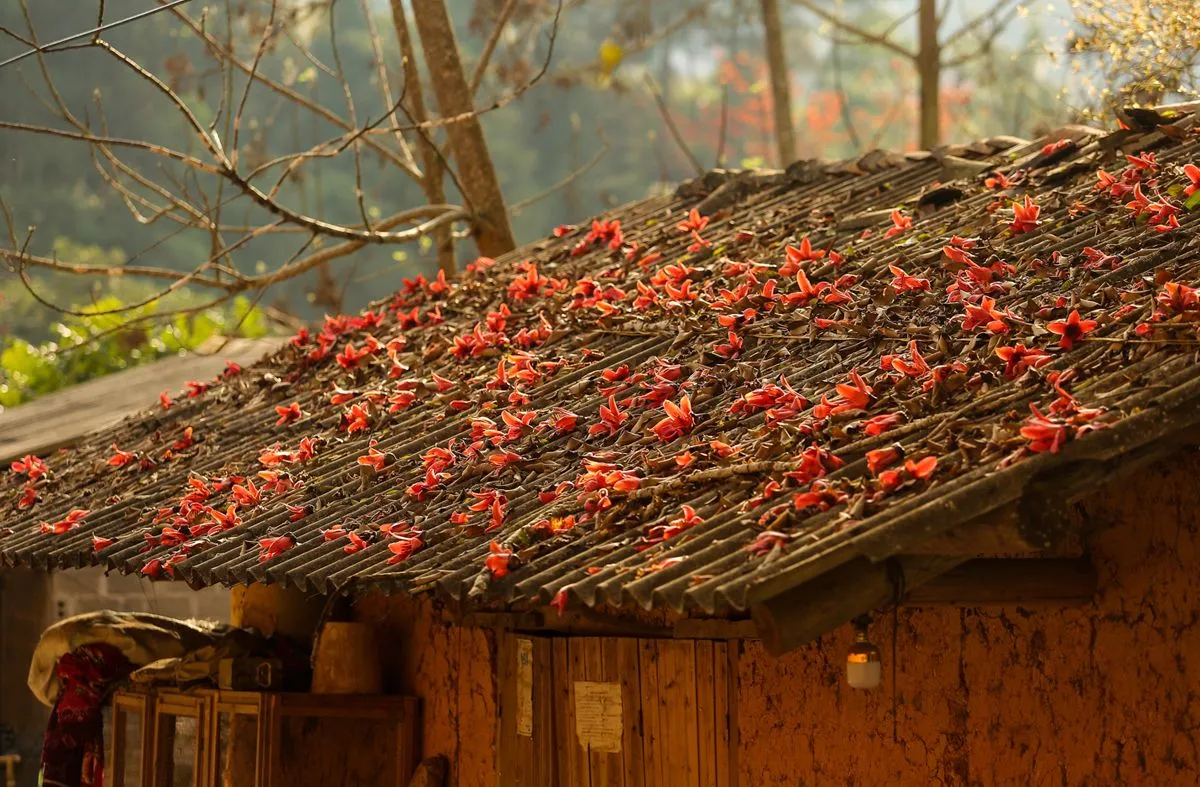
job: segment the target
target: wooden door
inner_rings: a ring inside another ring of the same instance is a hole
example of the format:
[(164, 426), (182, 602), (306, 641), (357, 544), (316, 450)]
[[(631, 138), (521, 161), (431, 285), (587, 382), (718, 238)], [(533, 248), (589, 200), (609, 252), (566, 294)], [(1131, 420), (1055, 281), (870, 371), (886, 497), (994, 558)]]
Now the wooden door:
[(732, 676), (731, 645), (724, 641), (581, 637), (548, 638), (506, 634), (501, 640), (499, 659), (500, 721), (498, 732), (499, 784), (503, 787), (530, 787), (553, 784), (565, 787), (734, 787), (736, 776), (735, 680)]

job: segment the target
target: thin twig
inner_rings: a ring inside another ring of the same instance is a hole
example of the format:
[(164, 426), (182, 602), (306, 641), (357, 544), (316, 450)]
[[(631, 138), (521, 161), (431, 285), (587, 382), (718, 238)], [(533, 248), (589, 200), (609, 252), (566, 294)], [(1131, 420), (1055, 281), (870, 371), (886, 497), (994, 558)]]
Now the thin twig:
[(609, 143), (603, 133), (598, 130), (602, 145), (595, 155), (582, 166), (570, 173), (565, 177), (537, 194), (513, 204), (509, 209), (510, 214), (519, 215), (521, 211), (571, 184), (584, 176), (600, 162), (610, 149)]
[(672, 118), (669, 110), (656, 83), (648, 72), (645, 76), (647, 86), (672, 137), (693, 168), (697, 176), (703, 175), (705, 170), (687, 145)]
[[(13, 64), (33, 55), (47, 52), (62, 51), (57, 48), (65, 44), (85, 38), (97, 36), (101, 33), (110, 30), (186, 3), (191, 0), (172, 0), (164, 5), (143, 11), (123, 19), (106, 24), (99, 25), (91, 29), (62, 38), (44, 45), (35, 45), (30, 49), (0, 63), (0, 68)], [(99, 12), (102, 18), (103, 10), (103, 4)]]
[(492, 29), (476, 64), (469, 81), (469, 92), (473, 97), (478, 91), (484, 78), (491, 57), (507, 25), (516, 9), (518, 0), (507, 0), (496, 19)]

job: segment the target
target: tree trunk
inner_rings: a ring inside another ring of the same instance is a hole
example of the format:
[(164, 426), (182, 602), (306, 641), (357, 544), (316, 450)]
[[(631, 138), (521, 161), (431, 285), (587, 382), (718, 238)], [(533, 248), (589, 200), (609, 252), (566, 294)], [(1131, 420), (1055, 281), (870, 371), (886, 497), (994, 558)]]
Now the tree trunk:
[(920, 87), (920, 148), (931, 149), (940, 145), (940, 77), (941, 55), (938, 37), (939, 29), (936, 0), (918, 0), (919, 49), (916, 63)]
[[(405, 100), (412, 116), (418, 123), (429, 119), (423, 95), (423, 90), (405, 10), (402, 0), (390, 0), (393, 23), (398, 44), (403, 60), (403, 71), (405, 78)], [(429, 204), (445, 204), (444, 165), (430, 131), (419, 130), (418, 146), (423, 172), (421, 186)], [(437, 251), (439, 268), (448, 275), (454, 273), (457, 267), (452, 228), (448, 224), (434, 231), (434, 240)]]
[(789, 76), (784, 48), (782, 25), (779, 11), (778, 0), (761, 0), (761, 7), (774, 115), (774, 126), (781, 167), (785, 167), (797, 159), (796, 136), (793, 121), (790, 95)]
[[(449, 124), (446, 131), (466, 200), (477, 218), (476, 239), (480, 252), (487, 256), (496, 257), (516, 248), (506, 208), (479, 119), (473, 116), (465, 120)], [(444, 118), (473, 112), (473, 100), (459, 54), (451, 21), (444, 0), (411, 0), (414, 18), (439, 110)]]

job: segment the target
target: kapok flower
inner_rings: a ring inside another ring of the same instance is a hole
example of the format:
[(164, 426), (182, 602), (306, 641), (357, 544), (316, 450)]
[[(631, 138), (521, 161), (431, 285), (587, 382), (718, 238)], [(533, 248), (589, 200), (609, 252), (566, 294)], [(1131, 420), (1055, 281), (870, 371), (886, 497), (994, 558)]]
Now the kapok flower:
[(691, 431), (695, 424), (695, 419), (692, 410), (689, 397), (685, 394), (677, 405), (668, 400), (663, 402), (663, 408), (667, 416), (652, 427), (654, 434), (663, 442), (669, 442)]
[(1033, 202), (1029, 195), (1025, 195), (1024, 204), (1013, 202), (1013, 219), (1008, 228), (1014, 233), (1019, 234), (1028, 232), (1040, 225), (1040, 207)]
[(279, 555), (295, 546), (295, 541), (293, 537), (289, 535), (264, 538), (259, 540), (258, 544), (260, 549), (259, 562), (264, 563), (279, 556)]
[(1098, 326), (1098, 322), (1094, 320), (1082, 320), (1078, 310), (1073, 310), (1066, 321), (1055, 321), (1047, 325), (1048, 330), (1060, 336), (1059, 347), (1069, 350), (1088, 333), (1094, 330)]
[(899, 209), (891, 211), (890, 218), (893, 225), (885, 233), (885, 238), (890, 238), (903, 233), (912, 227), (912, 221), (911, 217), (904, 216)]
[(1190, 182), (1188, 186), (1184, 189), (1184, 196), (1191, 197), (1200, 187), (1200, 167), (1190, 163), (1183, 166), (1184, 173), (1188, 178)]
[(881, 449), (877, 449), (867, 452), (866, 457), (868, 469), (872, 474), (878, 476), (880, 471), (900, 460), (904, 454), (903, 449), (898, 445), (894, 445), (889, 447)]
[(1030, 348), (1022, 344), (1017, 344), (1012, 346), (1001, 346), (996, 348), (995, 352), (998, 357), (1006, 363), (1005, 376), (1009, 380), (1018, 378), (1028, 369), (1035, 369), (1049, 363), (1053, 357), (1036, 347)]
[(485, 566), (491, 573), (493, 579), (501, 579), (510, 573), (515, 554), (512, 550), (506, 549), (495, 541), (490, 541), (489, 546), (489, 553), (485, 560)]
[(278, 417), (274, 425), (278, 426), (293, 423), (301, 419), (303, 415), (299, 402), (294, 402), (289, 405), (281, 405), (274, 407)]

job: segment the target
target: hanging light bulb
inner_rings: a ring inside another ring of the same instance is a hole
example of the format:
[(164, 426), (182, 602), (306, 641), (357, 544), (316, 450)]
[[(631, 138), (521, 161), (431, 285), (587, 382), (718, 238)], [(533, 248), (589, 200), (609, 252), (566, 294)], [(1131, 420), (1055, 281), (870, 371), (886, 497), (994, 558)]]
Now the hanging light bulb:
[(853, 689), (872, 689), (878, 687), (881, 681), (881, 663), (880, 650), (868, 639), (868, 627), (871, 621), (870, 616), (862, 615), (852, 621), (855, 640), (847, 655), (847, 682)]

